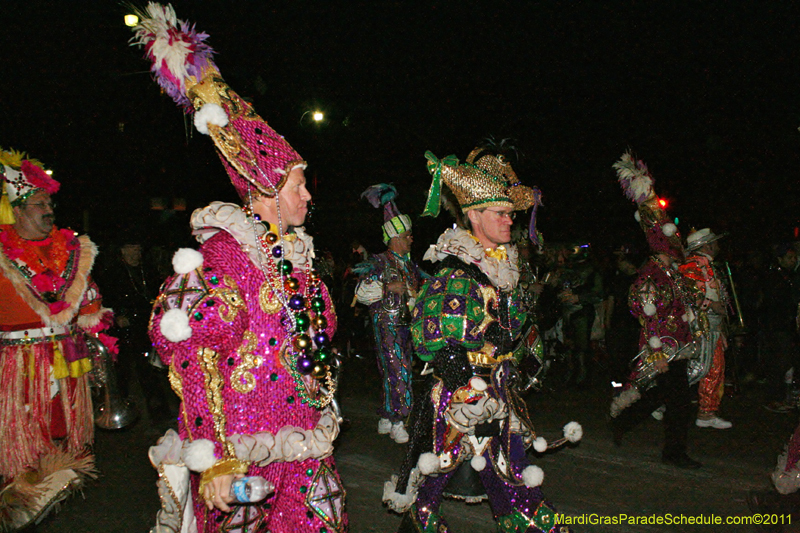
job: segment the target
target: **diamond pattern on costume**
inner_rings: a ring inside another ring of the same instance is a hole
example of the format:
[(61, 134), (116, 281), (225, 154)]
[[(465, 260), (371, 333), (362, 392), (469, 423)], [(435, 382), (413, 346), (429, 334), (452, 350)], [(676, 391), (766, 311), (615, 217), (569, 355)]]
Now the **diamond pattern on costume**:
[(177, 275), (167, 280), (159, 298), (164, 304), (165, 310), (174, 309), (180, 309), (188, 313), (192, 311), (199, 301), (206, 297), (210, 291), (209, 285), (197, 269), (183, 275)]
[(461, 303), (459, 300), (454, 298), (448, 302), (448, 305), (452, 311), (456, 311), (461, 307)]
[(268, 533), (266, 523), (269, 513), (262, 502), (261, 504), (231, 505), (232, 509), (232, 513), (226, 514), (220, 530), (225, 533)]
[(305, 501), (306, 506), (312, 510), (318, 517), (337, 532), (342, 531), (343, 524), (345, 491), (335, 473), (325, 463), (321, 463), (317, 472), (312, 482)]

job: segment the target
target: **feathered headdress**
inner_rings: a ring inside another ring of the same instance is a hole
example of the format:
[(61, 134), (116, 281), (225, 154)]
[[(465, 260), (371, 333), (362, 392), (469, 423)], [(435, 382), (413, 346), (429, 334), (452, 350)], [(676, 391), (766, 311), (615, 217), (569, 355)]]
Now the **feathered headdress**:
[(668, 217), (653, 189), (654, 179), (648, 170), (644, 162), (634, 159), (629, 149), (612, 167), (616, 170), (617, 176), (625, 196), (637, 205), (636, 219), (645, 233), (648, 244), (655, 253), (664, 253), (677, 259), (682, 259), (684, 255), (682, 243), (677, 227)]
[(190, 113), (194, 112), (194, 124), (199, 132), (211, 136), (232, 183), (243, 200), (254, 190), (257, 195), (274, 196), (282, 188), (290, 171), (296, 167), (305, 168), (306, 164), (298, 153), (254, 111), (252, 107), (226, 84), (212, 58), (215, 52), (206, 42), (207, 34), (196, 31), (194, 25), (178, 20), (172, 6), (149, 2), (145, 10), (135, 10), (140, 19), (131, 42), (144, 48), (156, 81), (172, 99)]
[(0, 197), (0, 224), (13, 224), (15, 221), (12, 208), (22, 204), (31, 196), (38, 191), (42, 190), (50, 194), (55, 194), (60, 189), (60, 184), (46, 173), (41, 162), (29, 157), (23, 152), (11, 149), (7, 150), (0, 149), (0, 175), (2, 175), (3, 184), (2, 197)]
[(390, 239), (412, 229), (412, 224), (409, 216), (400, 213), (394, 201), (397, 196), (397, 189), (391, 184), (380, 183), (369, 187), (361, 194), (361, 198), (366, 198), (373, 207), (378, 208), (384, 207), (384, 223), (382, 227), (383, 237), (384, 243), (388, 243)]

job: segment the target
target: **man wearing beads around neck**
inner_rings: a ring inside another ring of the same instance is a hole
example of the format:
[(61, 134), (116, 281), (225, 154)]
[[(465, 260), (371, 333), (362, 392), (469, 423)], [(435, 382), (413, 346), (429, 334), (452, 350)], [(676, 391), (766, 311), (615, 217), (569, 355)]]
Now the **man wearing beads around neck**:
[(413, 306), (423, 275), (417, 266), (410, 258), (411, 245), (413, 241), (411, 220), (409, 216), (398, 211), (394, 201), (397, 193), (393, 185), (379, 184), (370, 187), (362, 194), (373, 206), (384, 210), (383, 241), (389, 246), (386, 251), (372, 256), (368, 262), (357, 267), (360, 279), (355, 292), (359, 302), (369, 307), (374, 333), (379, 371), (382, 384), (382, 401), (378, 411), (378, 434), (388, 434), (396, 443), (405, 444), (408, 440), (408, 435), (404, 422), (410, 412), (412, 403), (412, 359), (413, 351), (409, 327), (410, 311), (409, 306)]
[[(225, 83), (211, 59), (212, 51), (204, 41), (208, 37), (176, 17), (172, 7), (151, 3), (141, 15), (134, 40), (145, 47), (158, 83), (193, 116), (196, 129), (212, 138), (225, 169), (244, 206), (216, 201), (192, 214), (191, 226), (201, 248), (178, 250), (173, 259), (175, 274), (166, 280), (154, 305), (149, 334), (161, 359), (168, 367), (171, 385), (182, 400), (177, 433), (170, 429), (148, 455), (159, 472), (159, 493), (163, 501), (154, 531), (269, 531), (273, 533), (345, 532), (348, 522), (344, 507), (345, 493), (332, 458), (333, 443), (340, 429), (331, 405), (336, 389), (336, 364), (329, 342), (336, 329), (336, 317), (328, 291), (315, 271), (313, 241), (303, 228), (311, 198), (304, 174), (306, 164), (297, 152)], [(231, 496), (232, 481), (243, 476), (263, 476), (275, 491), (260, 501), (244, 505)]]
[(54, 505), (80, 486), (86, 478), (96, 476), (91, 448), (94, 438), (93, 406), (89, 386), (89, 372), (93, 365), (85, 336), (100, 339), (115, 354), (116, 340), (102, 333), (114, 322), (111, 310), (103, 307), (98, 288), (90, 276), (98, 250), (87, 236), (56, 227), (53, 197), (61, 185), (46, 173), (41, 163), (13, 150), (0, 150), (0, 318), (0, 496), (0, 531), (23, 529), (28, 524), (38, 523)]
[[(431, 152), (425, 153), (433, 179), (424, 215), (438, 215), (443, 183), (456, 198), (447, 204), (455, 210), (458, 227), (446, 230), (424, 256), (436, 264), (436, 272), (424, 283), (412, 315), (413, 345), (430, 374), (423, 393), (415, 404), (408, 453), (399, 473), (385, 484), (383, 501), (393, 510), (405, 514), (398, 531), (405, 533), (431, 531), (451, 531), (439, 507), (444, 496), (451, 496), (475, 503), (488, 498), (500, 531), (569, 531), (569, 527), (554, 523), (557, 515), (540, 490), (544, 472), (528, 462), (525, 449), (533, 445), (539, 453), (549, 448), (546, 440), (537, 436), (517, 388), (521, 382), (518, 363), (529, 355), (522, 339), (527, 316), (521, 301), (517, 248), (511, 243), (511, 228), (516, 212), (534, 207), (529, 234), (536, 239), (535, 208), (539, 203), (539, 191), (522, 185), (498, 145), (487, 145), (474, 149), (463, 164), (454, 155), (438, 160)], [(567, 424), (564, 437), (550, 447), (581, 439), (580, 424)]]

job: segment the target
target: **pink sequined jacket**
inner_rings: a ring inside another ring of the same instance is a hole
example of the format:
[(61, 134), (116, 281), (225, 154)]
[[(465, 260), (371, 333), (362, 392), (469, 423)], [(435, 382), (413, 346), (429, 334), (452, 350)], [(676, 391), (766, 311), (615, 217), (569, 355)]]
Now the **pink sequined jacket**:
[[(179, 422), (184, 461), (191, 470), (201, 472), (213, 466), (215, 461), (233, 457), (265, 466), (269, 463), (328, 457), (339, 428), (329, 408), (318, 409), (306, 404), (306, 398), (315, 396), (318, 381), (291, 371), (293, 362), (285, 359), (290, 327), (286, 312), (274, 294), (281, 277), (265, 266), (270, 264), (263, 256), (271, 250), (259, 247), (252, 219), (247, 219), (230, 204), (213, 203), (207, 210), (202, 221), (193, 216), (195, 232), (203, 242), (199, 252), (189, 249), (179, 250), (172, 262), (177, 272), (163, 284), (151, 317), (150, 336), (163, 362), (168, 366), (170, 382), (182, 401)], [(299, 281), (298, 294), (308, 293), (313, 251), (310, 238), (299, 228), (297, 235), (279, 241), (294, 266), (293, 277)], [(335, 313), (326, 287), (319, 281), (319, 292), (325, 303), (326, 333), (332, 337), (336, 327)]]

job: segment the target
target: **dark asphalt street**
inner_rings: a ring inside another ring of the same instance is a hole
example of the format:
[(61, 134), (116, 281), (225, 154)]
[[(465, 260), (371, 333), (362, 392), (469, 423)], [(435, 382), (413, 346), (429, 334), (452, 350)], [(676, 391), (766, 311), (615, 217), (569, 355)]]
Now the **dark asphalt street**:
[[(715, 515), (723, 517), (749, 515), (745, 498), (748, 490), (769, 488), (768, 476), (797, 421), (797, 413), (777, 414), (763, 410), (763, 385), (751, 384), (723, 401), (723, 415), (735, 424), (729, 431), (690, 428), (690, 454), (705, 465), (700, 470), (688, 471), (665, 466), (659, 461), (662, 432), (659, 422), (649, 419), (627, 435), (621, 447), (613, 446), (606, 413), (611, 392), (600, 383), (590, 387), (549, 389), (531, 396), (529, 402), (538, 433), (551, 441), (561, 436), (562, 426), (573, 419), (583, 424), (584, 438), (579, 444), (533, 459), (545, 470), (544, 492), (560, 511), (572, 515), (596, 513), (600, 518), (616, 516)], [(50, 516), (35, 530), (40, 533), (110, 533), (147, 532), (159, 507), (155, 485), (156, 473), (147, 460), (147, 449), (162, 433), (143, 418), (135, 426), (118, 432), (99, 432), (96, 441), (96, 455), (101, 477), (87, 486), (82, 494), (66, 502), (59, 514)], [(377, 417), (374, 411), (378, 401), (377, 372), (371, 359), (352, 359), (345, 368), (341, 404), (352, 425), (339, 439), (335, 459), (348, 492), (347, 504), (353, 533), (392, 532), (399, 523), (399, 517), (387, 511), (381, 504), (382, 486), (402, 460), (403, 447), (376, 433)], [(454, 532), (495, 531), (487, 505), (467, 505), (456, 501), (446, 503), (445, 512)], [(756, 531), (753, 526), (575, 525), (575, 531), (621, 533), (703, 531), (737, 532)], [(800, 531), (794, 524), (785, 531)]]

